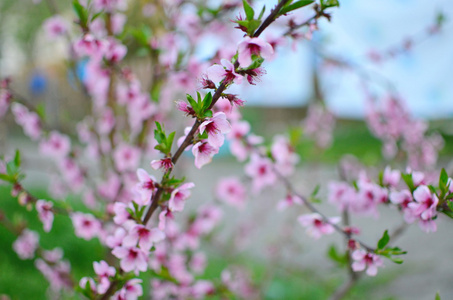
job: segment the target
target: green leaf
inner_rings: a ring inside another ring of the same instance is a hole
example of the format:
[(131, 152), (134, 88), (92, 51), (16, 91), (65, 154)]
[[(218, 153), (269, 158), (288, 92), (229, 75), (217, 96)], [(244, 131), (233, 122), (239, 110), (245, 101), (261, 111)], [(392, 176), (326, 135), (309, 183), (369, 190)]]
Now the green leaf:
[(14, 159), (14, 163), (16, 167), (20, 167), (21, 163), (21, 158), (20, 151), (18, 150), (16, 150)]
[(36, 111), (39, 117), (43, 120), (47, 119), (46, 118), (45, 109), (45, 105), (44, 103), (40, 103), (36, 105)]
[(452, 218), (453, 218), (453, 201), (449, 200), (450, 201), (446, 201), (447, 205), (450, 210), (451, 211), (444, 211), (445, 214)]
[(328, 250), (327, 254), (329, 258), (341, 266), (345, 266), (347, 263), (347, 253), (341, 254), (339, 254), (337, 249), (336, 249), (335, 245), (331, 245)]
[(311, 194), (312, 197), (316, 196), (318, 193), (320, 189), (320, 185), (319, 184), (317, 185), (316, 186)]
[(384, 249), (384, 248), (388, 243), (390, 240), (390, 238), (388, 234), (388, 230), (385, 230), (384, 234), (383, 235), (379, 241), (378, 240), (377, 248), (380, 249)]
[(265, 10), (266, 6), (263, 6), (263, 7), (258, 18), (258, 20), (261, 20), (265, 12)]
[(437, 26), (442, 26), (444, 23), (446, 19), (445, 14), (444, 16), (443, 12), (439, 12), (436, 17), (436, 22)]
[(439, 292), (437, 292), (435, 296), (435, 300), (441, 300), (441, 298)]
[(401, 174), (402, 177), (406, 184), (410, 190), (412, 192), (413, 192), (415, 188), (414, 185), (412, 177), (412, 174), (410, 173), (408, 174)]
[(321, 0), (321, 9), (324, 9), (332, 7), (339, 7), (340, 5), (339, 6), (339, 1), (337, 0)]
[(167, 140), (167, 141), (166, 145), (168, 150), (171, 150), (172, 144), (174, 139), (175, 133), (176, 132), (172, 132), (168, 135)]
[(197, 101), (198, 107), (202, 107), (202, 101), (203, 103), (201, 96), (201, 95), (198, 91), (197, 94)]
[(212, 97), (211, 92), (208, 92), (205, 96), (203, 100), (203, 110), (204, 110), (208, 109), (212, 102)]
[(156, 121), (155, 123), (156, 127), (159, 132), (162, 132), (162, 127), (160, 123)]
[(206, 131), (204, 131), (203, 134), (200, 134), (198, 135), (199, 139), (204, 140), (202, 139), (207, 139), (208, 137), (208, 135)]
[(91, 21), (92, 22), (100, 16), (103, 12), (104, 11), (101, 11), (97, 13), (92, 16)]
[(259, 20), (250, 20), (249, 22), (248, 20), (247, 32), (251, 37), (253, 34), (258, 28), (261, 24), (261, 21)]
[(264, 61), (264, 59), (259, 56), (255, 55), (252, 55), (252, 60), (253, 60), (250, 66), (249, 66), (244, 70), (252, 70), (260, 67)]
[(208, 111), (205, 111), (203, 116), (206, 117), (211, 118), (213, 116), (213, 112), (210, 110), (206, 110)]
[(443, 184), (447, 185), (448, 179), (449, 177), (445, 169), (443, 167), (440, 174), (439, 183), (445, 183)]
[(398, 264), (402, 264), (403, 263), (403, 259), (399, 258), (396, 258), (390, 257), (390, 261), (391, 259), (394, 263)]
[(195, 112), (196, 114), (199, 110), (199, 107), (197, 102), (195, 101), (191, 95), (187, 94), (186, 97), (190, 105)]
[(88, 15), (88, 14), (85, 8), (80, 4), (78, 0), (74, 0), (73, 3), (73, 8), (75, 11), (79, 19), (80, 23), (80, 24), (83, 28), (87, 27)]
[(315, 1), (311, 0), (301, 0), (293, 3), (284, 7), (281, 9), (279, 14), (282, 15), (294, 10), (298, 9), (313, 3)]
[(250, 6), (246, 0), (243, 0), (244, 11), (245, 11), (246, 16), (247, 20), (253, 20), (254, 16), (254, 11), (252, 7)]
[(18, 172), (18, 168), (15, 163), (14, 161), (9, 161), (6, 165), (7, 174), (12, 177), (14, 177)]
[(8, 182), (13, 183), (15, 182), (14, 178), (6, 174), (0, 173), (0, 180), (2, 180)]

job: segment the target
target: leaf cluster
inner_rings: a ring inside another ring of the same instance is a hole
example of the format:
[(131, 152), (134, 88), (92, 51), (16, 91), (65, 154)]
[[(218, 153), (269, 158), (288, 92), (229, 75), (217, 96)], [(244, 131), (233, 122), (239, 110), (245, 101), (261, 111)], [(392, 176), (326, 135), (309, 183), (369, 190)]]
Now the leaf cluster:
[(198, 91), (197, 94), (197, 98), (196, 102), (195, 100), (191, 95), (187, 94), (186, 96), (189, 103), (191, 107), (194, 111), (196, 117), (200, 119), (203, 119), (208, 117), (212, 117), (212, 112), (210, 108), (212, 101), (212, 95), (210, 92), (205, 95), (203, 99), (202, 100), (201, 95)]
[(156, 121), (155, 124), (156, 124), (156, 128), (154, 131), (154, 136), (158, 144), (154, 148), (162, 153), (167, 156), (171, 153), (172, 144), (174, 139), (175, 133), (176, 132), (171, 132), (171, 133), (167, 135), (163, 127), (160, 123)]
[(21, 159), (21, 155), (19, 150), (16, 150), (14, 158), (10, 161), (6, 163), (6, 173), (0, 173), (0, 180), (11, 183), (15, 183), (21, 180), (25, 177), (20, 171)]
[(386, 229), (381, 238), (378, 242), (377, 244), (377, 248), (375, 251), (376, 254), (383, 256), (398, 264), (402, 264), (403, 260), (400, 258), (394, 257), (394, 256), (407, 254), (406, 253), (408, 252), (402, 250), (398, 247), (386, 247), (390, 241), (390, 237), (387, 230)]

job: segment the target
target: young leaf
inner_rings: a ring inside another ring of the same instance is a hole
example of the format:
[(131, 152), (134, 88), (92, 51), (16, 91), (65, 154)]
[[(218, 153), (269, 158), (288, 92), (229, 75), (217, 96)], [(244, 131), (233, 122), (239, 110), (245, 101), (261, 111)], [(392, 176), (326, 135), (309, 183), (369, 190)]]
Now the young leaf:
[(250, 6), (246, 0), (243, 0), (244, 11), (245, 11), (246, 16), (247, 20), (253, 20), (254, 16), (254, 11), (252, 7)]
[(191, 95), (187, 94), (186, 97), (189, 103), (193, 110), (197, 113), (199, 111), (199, 107), (197, 102), (195, 101)]
[(388, 230), (385, 230), (384, 234), (383, 235), (379, 241), (378, 240), (377, 248), (380, 249), (384, 249), (384, 248), (388, 243), (390, 240), (390, 238), (388, 234)]
[(266, 8), (264, 5), (263, 7), (258, 18), (258, 20), (261, 20), (265, 12), (265, 8)]
[(328, 250), (327, 254), (329, 258), (341, 266), (343, 266), (347, 264), (347, 254), (339, 254), (338, 251), (334, 245), (331, 245)]
[(439, 182), (440, 183), (438, 184), (443, 183), (446, 185), (447, 185), (448, 179), (449, 177), (445, 169), (443, 167), (440, 174)]
[(10, 176), (9, 175), (0, 173), (0, 180), (9, 182), (14, 183), (14, 178), (13, 178)]
[(439, 292), (437, 292), (435, 296), (435, 300), (441, 300), (441, 298)]
[(208, 92), (205, 96), (203, 100), (203, 110), (204, 110), (208, 109), (212, 102), (212, 96), (210, 92)]
[(20, 167), (21, 162), (21, 158), (20, 151), (18, 150), (16, 150), (14, 159), (14, 163), (16, 167)]
[(402, 264), (403, 263), (403, 259), (399, 258), (390, 257), (390, 261), (391, 259), (394, 263), (398, 264)]
[(321, 9), (324, 9), (332, 7), (339, 7), (340, 5), (339, 6), (339, 1), (337, 0), (321, 0)]
[(415, 187), (413, 182), (412, 175), (411, 173), (407, 174), (401, 174), (402, 177), (406, 184), (412, 193), (414, 191)]
[(176, 132), (172, 132), (168, 135), (167, 140), (167, 141), (166, 145), (168, 150), (171, 150), (172, 144), (174, 139), (175, 133)]
[(313, 3), (315, 1), (311, 0), (301, 0), (293, 3), (284, 7), (280, 10), (280, 15), (282, 15), (294, 10), (298, 9)]

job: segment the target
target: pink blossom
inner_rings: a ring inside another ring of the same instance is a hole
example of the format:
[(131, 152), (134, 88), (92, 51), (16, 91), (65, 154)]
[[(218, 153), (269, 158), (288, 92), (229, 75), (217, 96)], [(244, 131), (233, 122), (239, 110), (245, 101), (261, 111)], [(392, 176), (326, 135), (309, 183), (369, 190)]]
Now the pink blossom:
[(311, 138), (315, 140), (317, 146), (323, 149), (327, 148), (331, 145), (332, 141), (332, 135), (335, 124), (335, 119), (334, 115), (323, 106), (315, 104), (308, 107), (308, 111), (304, 121), (303, 122), (304, 130), (304, 134)]
[(127, 9), (127, 1), (125, 0), (93, 0), (92, 3), (95, 10), (98, 11), (105, 10), (103, 11), (111, 13), (118, 10), (123, 11)]
[(119, 172), (130, 171), (135, 170), (138, 166), (140, 158), (140, 151), (136, 148), (127, 144), (120, 144), (115, 150), (113, 154), (114, 161), (116, 167)]
[(357, 249), (352, 253), (352, 257), (354, 261), (351, 266), (354, 272), (358, 272), (367, 269), (366, 273), (370, 276), (375, 276), (378, 271), (378, 267), (382, 267), (383, 263), (382, 259), (377, 255), (373, 253), (370, 253), (362, 249)]
[(155, 160), (151, 161), (151, 167), (156, 170), (159, 169), (163, 169), (166, 173), (169, 169), (173, 168), (173, 163), (171, 158), (169, 157), (158, 160)]
[(277, 209), (281, 211), (296, 204), (298, 205), (302, 205), (303, 203), (302, 199), (297, 195), (292, 194), (288, 193), (285, 198), (280, 201), (279, 202), (277, 205)]
[(11, 106), (11, 110), (15, 118), (16, 123), (23, 127), (24, 133), (28, 136), (33, 140), (37, 140), (41, 136), (42, 132), (41, 122), (38, 115), (34, 112), (30, 112), (26, 107), (21, 104), (14, 102)]
[(288, 139), (284, 136), (278, 135), (274, 137), (273, 143), (271, 147), (271, 151), (272, 155), (275, 160), (275, 167), (278, 172), (284, 176), (288, 176), (294, 173), (294, 169), (299, 160), (299, 156), (295, 153), (293, 148), (290, 144)]
[(386, 185), (393, 187), (396, 187), (398, 184), (401, 177), (401, 175), (400, 171), (396, 170), (391, 170), (389, 166), (387, 166), (384, 171), (383, 176), (383, 184)]
[(99, 262), (93, 262), (93, 267), (96, 274), (101, 277), (113, 277), (116, 273), (116, 272), (115, 268), (110, 266), (103, 260)]
[(123, 32), (125, 23), (126, 23), (126, 19), (127, 19), (125, 15), (121, 13), (116, 13), (112, 15), (111, 20), (111, 25), (113, 34), (117, 35)]
[(186, 263), (187, 258), (184, 254), (176, 253), (172, 253), (169, 258), (167, 264), (170, 274), (177, 280), (182, 284), (185, 285), (190, 284), (193, 280), (193, 275), (187, 270)]
[(233, 106), (240, 107), (244, 106), (245, 101), (241, 99), (238, 98), (237, 95), (231, 94), (226, 94), (225, 97), (230, 103)]
[(118, 195), (121, 184), (121, 182), (119, 176), (112, 172), (112, 173), (108, 174), (107, 180), (98, 184), (98, 189), (97, 189), (100, 196), (108, 200), (113, 201)]
[(400, 191), (392, 191), (390, 194), (389, 198), (392, 203), (400, 206), (403, 212), (405, 221), (408, 223), (412, 223), (417, 219), (417, 215), (415, 214), (413, 209), (408, 205), (413, 202), (412, 193), (408, 190), (402, 190)]
[(132, 247), (138, 244), (140, 248), (144, 250), (149, 251), (154, 244), (155, 243), (159, 242), (165, 238), (165, 234), (160, 230), (156, 228), (149, 229), (142, 225), (139, 224), (132, 227), (129, 231), (127, 235), (123, 240), (122, 246), (127, 247)]
[(93, 215), (77, 212), (70, 214), (75, 231), (76, 236), (84, 239), (89, 240), (95, 237), (99, 234), (101, 227), (100, 221), (96, 219)]
[(123, 286), (123, 288), (116, 292), (111, 298), (111, 299), (116, 300), (134, 300), (138, 299), (139, 296), (143, 295), (143, 289), (141, 285), (142, 281), (143, 280), (135, 278), (130, 280)]
[(207, 296), (215, 293), (215, 287), (212, 282), (211, 282), (207, 280), (197, 280), (193, 285), (191, 289), (191, 296), (195, 299), (206, 299)]
[(69, 137), (61, 134), (55, 131), (51, 131), (49, 135), (48, 139), (40, 143), (40, 151), (43, 155), (58, 159), (62, 159), (70, 153), (71, 143)]
[(414, 214), (418, 216), (424, 221), (428, 221), (432, 220), (432, 218), (436, 216), (436, 211), (437, 205), (439, 201), (436, 195), (431, 192), (427, 186), (422, 185), (422, 186), (417, 187), (413, 193), (415, 202), (409, 203), (408, 206), (412, 209)]
[(212, 231), (221, 219), (223, 215), (222, 211), (219, 207), (212, 205), (204, 205), (199, 208), (197, 217), (192, 226), (189, 230), (199, 234), (206, 234)]
[(135, 189), (139, 194), (141, 198), (141, 202), (137, 204), (145, 205), (149, 202), (153, 193), (156, 189), (156, 179), (152, 176), (147, 173), (144, 169), (139, 168), (137, 171), (137, 178), (139, 179), (139, 183), (136, 184), (136, 188)]
[(213, 117), (207, 119), (200, 125), (199, 130), (202, 135), (206, 131), (208, 135), (208, 143), (212, 145), (213, 147), (218, 148), (222, 146), (224, 142), (224, 134), (229, 133), (231, 129), (231, 126), (227, 120), (225, 113), (221, 112), (216, 112)]
[(193, 109), (187, 102), (183, 101), (176, 101), (176, 105), (177, 109), (185, 113), (187, 117), (188, 116), (196, 116), (195, 112)]
[(115, 202), (113, 205), (113, 210), (115, 214), (113, 220), (116, 224), (121, 225), (122, 225), (133, 218), (131, 216), (127, 209), (129, 208), (132, 209), (132, 205), (129, 205), (129, 206), (124, 203), (120, 202)]
[(120, 246), (113, 249), (111, 253), (120, 259), (120, 265), (123, 271), (127, 272), (134, 271), (137, 276), (139, 271), (146, 272), (148, 265), (147, 263), (148, 259), (147, 251), (136, 247), (124, 247)]
[(206, 255), (202, 252), (197, 252), (192, 255), (189, 265), (192, 271), (197, 274), (202, 274), (204, 271), (206, 267), (207, 261)]
[(306, 231), (308, 235), (318, 240), (322, 235), (332, 234), (335, 230), (332, 224), (337, 224), (341, 219), (338, 217), (329, 218), (327, 222), (322, 216), (317, 213), (311, 213), (313, 214), (302, 215), (298, 217), (298, 221), (302, 226), (307, 228)]
[(117, 63), (121, 61), (123, 59), (127, 52), (127, 47), (119, 42), (113, 39), (109, 39), (108, 42), (107, 46), (105, 50), (104, 57), (109, 61), (113, 63)]
[(120, 227), (118, 227), (115, 231), (113, 235), (108, 235), (105, 241), (106, 245), (110, 248), (113, 249), (113, 248), (121, 246), (123, 240), (126, 235), (126, 231), (124, 228)]
[(59, 291), (63, 289), (68, 291), (73, 289), (73, 284), (70, 278), (69, 271), (70, 273), (70, 264), (66, 261), (60, 261), (54, 264), (48, 264), (42, 259), (39, 258), (35, 260), (35, 265), (38, 270), (43, 274), (50, 284), (50, 288), (54, 291)]
[(111, 132), (111, 131), (115, 125), (116, 122), (115, 117), (113, 111), (109, 108), (105, 108), (101, 114), (101, 115), (96, 124), (97, 132), (102, 135), (105, 135)]
[(116, 268), (110, 266), (103, 260), (99, 262), (93, 262), (93, 267), (95, 271), (99, 278), (99, 284), (97, 288), (97, 292), (100, 294), (104, 294), (108, 289), (110, 286), (110, 280), (107, 278), (115, 276), (116, 272)]
[(195, 157), (195, 166), (199, 169), (206, 164), (210, 163), (212, 159), (213, 156), (218, 153), (219, 149), (206, 142), (200, 141), (193, 146), (192, 151), (192, 152)]
[(42, 200), (38, 200), (36, 203), (36, 209), (38, 212), (38, 216), (41, 221), (43, 223), (44, 231), (48, 233), (51, 229), (54, 218), (53, 210), (52, 212), (53, 203), (48, 201)]
[(191, 194), (190, 189), (196, 186), (192, 183), (185, 183), (178, 187), (173, 190), (170, 197), (168, 204), (169, 209), (172, 211), (182, 211), (184, 208), (185, 200), (189, 198)]
[(14, 250), (20, 258), (24, 260), (26, 259), (30, 259), (34, 258), (36, 249), (38, 248), (39, 239), (39, 235), (35, 232), (28, 229), (24, 229), (21, 234), (15, 241), (12, 246)]
[(62, 17), (58, 15), (54, 15), (46, 20), (43, 25), (45, 30), (47, 34), (50, 38), (56, 38), (61, 36), (67, 33), (69, 27), (67, 21)]
[(229, 178), (224, 178), (219, 181), (216, 188), (216, 194), (219, 199), (229, 204), (238, 208), (243, 208), (245, 204), (246, 194), (246, 190), (244, 186), (238, 178), (234, 177), (227, 177)]
[(234, 82), (232, 81), (235, 81), (237, 85), (242, 83), (242, 76), (236, 73), (234, 65), (229, 61), (225, 59), (222, 59), (221, 62), (222, 65), (214, 65), (208, 68), (206, 72), (208, 76), (208, 78), (212, 80), (214, 83), (218, 83), (222, 81), (223, 80), (225, 84), (229, 84)]
[(88, 285), (92, 292), (95, 292), (96, 290), (96, 284), (93, 278), (89, 277), (82, 277), (79, 282), (79, 285), (84, 291), (88, 283)]
[(246, 36), (243, 41), (239, 43), (238, 48), (238, 60), (242, 68), (245, 68), (251, 65), (252, 61), (252, 55), (260, 56), (265, 59), (269, 59), (273, 57), (274, 51), (271, 45), (260, 38), (256, 37), (252, 38)]
[(252, 178), (253, 182), (252, 183), (252, 188), (255, 194), (259, 192), (266, 186), (274, 184), (277, 179), (277, 177), (273, 170), (272, 163), (268, 158), (261, 157), (257, 154), (252, 154), (250, 161), (245, 167), (245, 172), (248, 176)]

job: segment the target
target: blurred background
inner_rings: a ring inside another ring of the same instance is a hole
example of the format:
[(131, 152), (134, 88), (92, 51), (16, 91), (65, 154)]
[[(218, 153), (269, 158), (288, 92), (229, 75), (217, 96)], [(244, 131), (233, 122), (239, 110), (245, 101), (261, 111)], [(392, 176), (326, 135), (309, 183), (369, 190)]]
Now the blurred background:
[[(358, 162), (367, 166), (385, 167), (382, 142), (371, 133), (365, 120), (370, 99), (384, 99), (390, 95), (397, 95), (414, 117), (430, 122), (428, 132), (440, 135), (444, 141), (437, 166), (451, 168), (453, 149), (453, 86), (450, 81), (453, 76), (453, 8), (450, 0), (369, 0), (341, 0), (339, 9), (333, 9), (331, 23), (324, 20), (319, 24), (320, 30), (300, 43), (288, 43), (275, 59), (265, 63), (266, 73), (255, 86), (243, 85), (232, 90), (248, 102), (242, 110), (245, 119), (249, 120), (254, 132), (267, 138), (286, 130), (302, 127), (310, 104), (318, 104), (330, 111), (336, 122), (331, 124), (332, 139), (321, 147), (312, 139), (303, 139), (296, 148), (303, 164), (294, 180), (303, 193), (310, 193), (316, 185), (338, 177), (336, 163), (346, 156), (353, 155)], [(74, 131), (75, 122), (83, 118), (91, 104), (79, 100), (84, 96), (77, 86), (74, 75), (83, 78), (85, 70), (83, 61), (74, 66), (75, 73), (67, 70), (67, 42), (63, 39), (50, 41), (45, 35), (42, 23), (53, 14), (49, 1), (27, 0), (0, 0), (0, 77), (12, 77), (14, 90), (38, 108), (44, 110), (50, 124), (63, 132)], [(450, 219), (440, 225), (439, 234), (420, 237), (419, 228), (411, 228), (401, 241), (401, 247), (411, 253), (402, 267), (390, 265), (377, 278), (365, 279), (351, 295), (352, 299), (433, 299), (436, 290), (452, 296), (453, 289), (450, 283), (450, 262), (433, 258), (445, 256), (453, 249), (453, 244), (445, 238), (449, 233)], [(324, 253), (330, 243), (340, 241), (336, 237), (313, 243), (301, 229), (291, 233), (298, 238), (284, 256), (286, 267), (282, 268), (278, 278), (270, 283), (266, 299), (278, 299), (286, 291), (287, 299), (324, 299), (341, 280), (341, 272), (326, 260)], [(11, 153), (11, 149), (18, 147), (25, 150), (30, 183), (37, 187), (50, 180), (42, 177), (47, 161), (41, 161), (34, 145), (25, 138), (11, 116), (7, 115), (0, 125), (0, 153)], [(15, 277), (24, 276), (34, 282), (33, 286), (39, 291), (42, 280), (37, 270), (20, 273), (13, 265), (18, 265), (29, 271), (34, 268), (31, 263), (20, 261), (10, 248), (0, 253), (0, 293), (9, 293), (18, 288)], [(264, 224), (256, 234), (260, 242), (244, 247), (245, 251), (228, 258), (245, 265), (251, 256), (266, 257), (272, 249), (260, 249), (261, 245), (268, 243), (281, 233), (273, 227), (274, 222), (288, 226), (284, 220), (258, 213), (256, 218), (262, 218)], [(201, 175), (188, 164), (184, 166), (188, 177), (216, 186), (214, 173), (240, 174), (242, 166), (231, 167), (232, 159), (225, 148), (223, 155), (213, 164), (206, 167)], [(96, 256), (103, 252), (96, 243), (88, 245), (75, 239), (68, 241), (65, 251), (73, 260), (82, 262), (91, 249), (97, 249)], [(136, 25), (144, 18), (141, 9), (148, 1), (131, 1), (127, 14), (132, 25)], [(254, 227), (249, 224), (250, 215), (232, 210), (226, 216), (243, 226), (243, 231)], [(250, 204), (250, 210), (258, 211), (263, 203), (271, 204), (282, 197), (282, 189), (264, 195), (261, 203)], [(75, 17), (69, 0), (52, 0), (59, 8), (60, 13), (70, 21)], [(358, 223), (368, 227), (371, 242), (382, 232), (379, 223), (361, 219)], [(213, 274), (224, 264), (220, 246), (211, 248), (215, 263), (210, 267)], [(51, 244), (53, 239), (57, 239), (72, 227), (60, 220), (61, 230), (53, 231), (45, 243)], [(139, 59), (127, 58), (135, 73), (146, 76), (146, 69)], [(195, 209), (212, 191), (195, 191), (194, 200), (188, 207)], [(258, 261), (250, 264), (255, 273), (260, 274), (271, 265)], [(201, 58), (211, 55), (209, 45), (216, 41), (206, 40), (202, 51), (196, 54)], [(395, 211), (383, 216), (386, 223), (395, 225)], [(253, 1), (255, 7), (270, 6), (276, 1)], [(92, 266), (82, 263), (74, 269), (81, 274)], [(311, 16), (310, 10), (294, 16), (301, 21)], [(236, 231), (232, 228), (221, 241), (230, 240)], [(0, 230), (8, 246), (14, 239)], [(268, 35), (278, 35), (282, 28), (276, 26)], [(428, 255), (421, 245), (433, 245)], [(331, 207), (324, 205), (320, 208), (335, 214)], [(19, 295), (18, 300), (29, 296)], [(9, 205), (10, 211), (17, 208)]]

